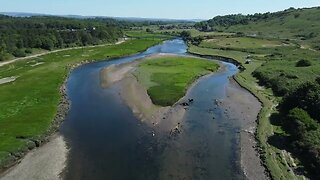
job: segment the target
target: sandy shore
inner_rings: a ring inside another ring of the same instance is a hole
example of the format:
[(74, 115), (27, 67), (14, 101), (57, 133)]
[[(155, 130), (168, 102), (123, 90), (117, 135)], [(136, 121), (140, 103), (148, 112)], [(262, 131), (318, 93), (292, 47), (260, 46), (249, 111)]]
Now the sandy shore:
[(221, 105), (225, 110), (230, 118), (238, 119), (240, 123), (241, 128), (240, 135), (241, 153), (240, 151), (241, 161), (241, 166), (244, 173), (248, 179), (257, 180), (264, 180), (269, 178), (267, 176), (256, 148), (257, 144), (255, 137), (255, 135), (257, 124), (257, 117), (259, 112), (261, 108), (261, 104), (254, 96), (244, 89), (239, 86), (232, 78), (231, 83), (226, 89), (226, 93), (227, 97), (221, 101)]
[(65, 142), (62, 136), (58, 134), (52, 136), (49, 142), (42, 146), (29, 152), (19, 163), (2, 174), (1, 180), (29, 180), (33, 179), (46, 180), (54, 180), (61, 179), (60, 175), (65, 167), (66, 163), (68, 150)]
[(119, 83), (121, 88), (120, 94), (125, 103), (130, 107), (135, 116), (150, 127), (154, 128), (158, 133), (167, 133), (173, 131), (179, 127), (180, 122), (184, 116), (185, 110), (183, 106), (179, 105), (183, 98), (174, 105), (170, 107), (161, 107), (153, 104), (152, 101), (147, 93), (147, 89), (142, 85), (141, 85), (133, 74), (136, 69), (138, 64), (142, 61), (150, 58), (164, 56), (173, 56), (170, 54), (158, 54), (153, 56), (148, 57), (142, 60), (136, 61), (129, 63), (117, 65), (113, 65), (106, 68), (102, 69), (100, 74), (101, 86), (106, 88), (110, 86), (115, 83)]

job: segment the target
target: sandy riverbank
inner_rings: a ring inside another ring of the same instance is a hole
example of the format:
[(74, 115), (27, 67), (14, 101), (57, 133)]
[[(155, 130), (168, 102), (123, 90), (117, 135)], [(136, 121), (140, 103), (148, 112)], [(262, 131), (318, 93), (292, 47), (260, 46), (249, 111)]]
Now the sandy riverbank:
[[(138, 64), (144, 60), (140, 60), (129, 63), (117, 65), (113, 65), (106, 68), (102, 69), (100, 74), (101, 86), (106, 88), (110, 86), (115, 83), (119, 83), (120, 87), (121, 87), (120, 94), (121, 97), (124, 101), (130, 108), (137, 118), (149, 126), (155, 129), (155, 131), (165, 133), (171, 132), (177, 130), (185, 112), (184, 106), (179, 105), (183, 98), (174, 105), (170, 107), (161, 107), (153, 104), (149, 96), (145, 87), (139, 83), (133, 73), (136, 69)], [(145, 60), (151, 58), (163, 56), (173, 56), (169, 54), (158, 54), (144, 59)]]
[[(68, 76), (67, 74), (66, 79), (60, 89), (61, 98), (58, 107), (57, 112), (51, 125), (47, 132), (37, 139), (31, 141), (34, 143), (34, 147), (25, 151), (19, 152), (15, 155), (11, 155), (10, 161), (6, 164), (6, 167), (1, 167), (3, 168), (0, 175), (0, 179), (40, 179), (60, 179), (60, 174), (63, 170), (65, 166), (66, 159), (68, 152), (65, 141), (62, 136), (57, 133), (58, 130), (61, 124), (65, 119), (71, 105), (67, 95), (67, 90), (66, 86), (69, 74)], [(91, 61), (84, 61), (69, 67), (69, 73), (75, 68), (83, 64), (89, 63)], [(40, 168), (40, 167), (50, 168), (47, 170)], [(49, 164), (48, 167), (44, 165)], [(28, 178), (30, 177), (36, 177), (34, 178)]]
[(57, 134), (49, 138), (49, 142), (44, 145), (29, 152), (18, 164), (4, 172), (0, 180), (29, 180), (33, 179), (52, 180), (56, 180), (61, 179), (61, 174), (66, 165), (67, 155), (68, 151), (66, 143), (61, 135)]
[(244, 173), (248, 179), (257, 180), (264, 180), (269, 178), (267, 176), (256, 148), (257, 144), (255, 137), (255, 135), (257, 124), (257, 117), (261, 108), (261, 104), (254, 96), (244, 89), (239, 86), (232, 78), (230, 84), (226, 89), (226, 93), (227, 97), (221, 101), (221, 105), (225, 110), (226, 113), (229, 118), (238, 119), (240, 123), (241, 128), (240, 133), (240, 145), (241, 167)]

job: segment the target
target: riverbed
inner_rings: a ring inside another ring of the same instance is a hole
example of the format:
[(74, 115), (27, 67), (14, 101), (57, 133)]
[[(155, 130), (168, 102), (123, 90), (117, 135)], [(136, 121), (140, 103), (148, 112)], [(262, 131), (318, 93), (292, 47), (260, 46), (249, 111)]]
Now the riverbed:
[[(260, 108), (260, 104), (251, 94), (230, 82), (231, 77), (238, 72), (237, 67), (231, 63), (221, 62), (224, 70), (201, 79), (188, 91), (185, 98), (191, 98), (195, 100), (186, 111), (181, 124), (181, 133), (173, 138), (164, 134), (154, 135), (155, 129), (140, 121), (126, 104), (120, 96), (121, 86), (116, 83), (106, 88), (101, 86), (99, 74), (102, 68), (112, 65), (127, 63), (160, 53), (167, 53), (181, 55), (187, 55), (187, 46), (181, 39), (167, 41), (162, 44), (152, 47), (142, 53), (128, 57), (108, 61), (86, 64), (72, 71), (67, 84), (68, 95), (72, 103), (70, 111), (64, 123), (60, 129), (70, 148), (67, 165), (64, 175), (65, 179), (244, 179), (252, 174), (256, 174), (255, 178), (260, 177), (264, 180), (263, 169), (253, 147), (254, 143), (249, 131), (254, 131), (256, 118)], [(238, 105), (249, 106), (247, 110), (239, 110), (246, 115), (241, 117), (233, 108)], [(253, 158), (255, 167), (245, 167), (241, 153), (245, 156), (248, 161)], [(241, 147), (242, 142), (248, 147)], [(241, 91), (238, 97), (237, 92)], [(241, 137), (246, 139), (241, 141)]]
[[(190, 56), (187, 52), (187, 45), (180, 39), (166, 41), (159, 45), (154, 46), (141, 53), (127, 57), (82, 65), (71, 72), (67, 82), (67, 93), (71, 103), (70, 111), (60, 129), (60, 135), (56, 138), (58, 143), (54, 140), (35, 151), (25, 158), (3, 178), (12, 179), (12, 177), (47, 177), (54, 180), (59, 176), (64, 179), (128, 179), (132, 180), (155, 179), (254, 179), (267, 179), (255, 148), (256, 144), (254, 136), (257, 116), (260, 110), (261, 106), (256, 98), (233, 81), (232, 77), (239, 72), (238, 67), (233, 64), (208, 58), (221, 64), (220, 71), (201, 78), (194, 83), (181, 101), (194, 100), (188, 107), (183, 107), (183, 112), (179, 121), (170, 123), (177, 123), (175, 129), (161, 129), (153, 123), (148, 123), (140, 118), (122, 96), (126, 91), (122, 83), (113, 83), (107, 86), (100, 81), (104, 78), (101, 73), (104, 68), (134, 62), (150, 56), (172, 54), (182, 56)], [(40, 173), (39, 168), (33, 169), (31, 167), (44, 167), (45, 163), (59, 164), (59, 167), (51, 168), (52, 177), (48, 177), (48, 173)], [(61, 160), (57, 163), (50, 154), (52, 147), (56, 147), (54, 151), (56, 155)], [(163, 121), (169, 122), (171, 118), (163, 117)], [(34, 166), (27, 165), (34, 161)]]

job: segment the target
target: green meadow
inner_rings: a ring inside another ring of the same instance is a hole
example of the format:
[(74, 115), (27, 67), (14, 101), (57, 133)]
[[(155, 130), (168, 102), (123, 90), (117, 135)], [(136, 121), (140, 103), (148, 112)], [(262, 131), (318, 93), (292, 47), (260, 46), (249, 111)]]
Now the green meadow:
[(217, 38), (204, 40), (200, 45), (201, 47), (214, 48), (221, 48), (240, 49), (251, 49), (267, 47), (274, 47), (281, 46), (283, 42), (269, 40), (265, 39), (260, 39), (249, 37), (229, 37), (227, 38), (223, 37), (218, 38), (220, 37)]
[(188, 88), (194, 81), (200, 77), (217, 70), (219, 66), (214, 62), (198, 58), (187, 57), (169, 56), (162, 57), (154, 57), (140, 63), (138, 69), (134, 73), (137, 78), (147, 89), (147, 91), (152, 100), (154, 104), (162, 106), (171, 106), (184, 96)]
[(60, 98), (59, 90), (66, 78), (69, 72), (70, 66), (88, 60), (96, 61), (103, 60), (129, 55), (140, 52), (153, 45), (160, 43), (164, 39), (160, 38), (148, 38), (144, 39), (131, 39), (121, 44), (77, 49), (63, 51), (46, 55), (31, 59), (18, 61), (14, 63), (0, 67), (0, 79), (13, 76), (17, 78), (14, 82), (0, 84), (0, 165), (5, 165), (8, 155), (27, 150), (29, 145), (27, 139), (37, 140), (42, 136), (48, 133), (51, 128), (52, 122), (56, 114)]

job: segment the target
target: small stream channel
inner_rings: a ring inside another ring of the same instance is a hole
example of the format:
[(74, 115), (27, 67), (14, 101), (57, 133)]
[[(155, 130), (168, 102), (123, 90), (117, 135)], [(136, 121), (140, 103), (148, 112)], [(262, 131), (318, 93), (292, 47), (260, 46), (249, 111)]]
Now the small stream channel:
[(153, 137), (151, 128), (144, 124), (135, 117), (132, 112), (121, 99), (119, 95), (119, 88), (117, 84), (105, 89), (100, 86), (100, 70), (106, 66), (130, 62), (158, 53), (168, 53), (180, 55), (187, 55), (187, 46), (181, 39), (166, 41), (162, 44), (154, 46), (141, 53), (131, 56), (112, 60), (86, 64), (74, 69), (70, 75), (67, 85), (69, 97), (72, 105), (67, 117), (60, 129), (70, 148), (67, 166), (64, 177), (68, 179), (126, 179), (130, 180), (159, 179), (244, 179), (240, 166), (239, 135), (240, 126), (238, 120), (228, 118), (225, 114), (224, 110), (215, 104), (215, 99), (222, 99), (226, 96), (225, 89), (229, 83), (229, 77), (238, 72), (237, 67), (230, 63), (221, 62), (225, 66), (224, 70), (203, 78), (190, 89), (186, 97), (196, 99), (186, 112), (182, 125), (184, 131), (175, 139), (165, 139), (165, 137)]

